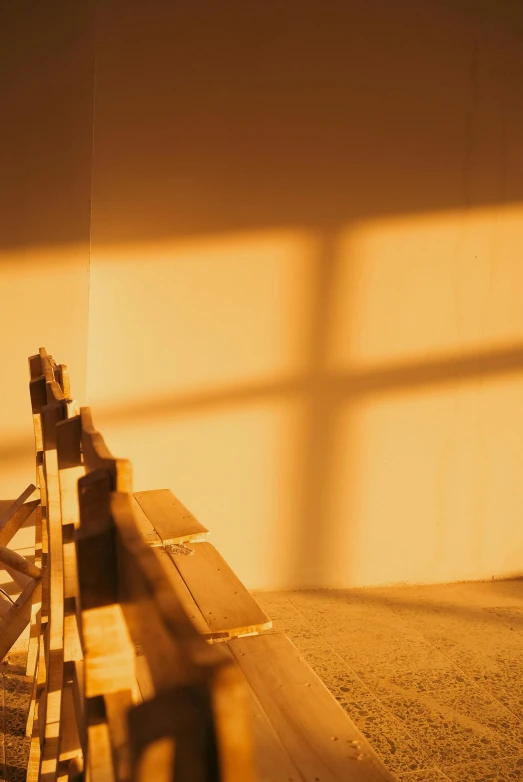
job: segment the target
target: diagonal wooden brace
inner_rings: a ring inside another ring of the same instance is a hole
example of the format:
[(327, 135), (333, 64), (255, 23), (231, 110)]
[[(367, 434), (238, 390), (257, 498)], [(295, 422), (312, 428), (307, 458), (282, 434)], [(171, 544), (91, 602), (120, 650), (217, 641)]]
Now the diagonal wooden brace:
[(18, 553), (10, 549), (0, 545), (0, 563), (27, 576), (38, 581), (41, 577), (41, 570)]
[(27, 488), (0, 516), (0, 545), (6, 546), (28, 518), (39, 503), (40, 499), (35, 499), (35, 492), (39, 492), (34, 485), (30, 484)]

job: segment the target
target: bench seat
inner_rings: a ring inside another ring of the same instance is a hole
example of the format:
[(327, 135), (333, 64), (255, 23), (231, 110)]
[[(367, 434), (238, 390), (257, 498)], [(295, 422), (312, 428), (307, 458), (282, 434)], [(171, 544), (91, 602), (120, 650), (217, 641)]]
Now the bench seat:
[(208, 537), (209, 532), (175, 496), (169, 489), (159, 489), (139, 492), (134, 492), (134, 497), (145, 514), (154, 527), (159, 539), (160, 543), (151, 542), (154, 545), (164, 545), (203, 540)]
[(271, 628), (273, 624), (213, 545), (205, 540), (208, 532), (169, 490), (152, 490), (135, 493), (132, 504), (134, 516), (143, 537), (155, 550), (188, 615), (200, 633), (210, 641), (218, 641), (237, 636), (254, 634)]
[(393, 779), (344, 711), (284, 634), (271, 632), (270, 620), (208, 539), (208, 531), (167, 489), (132, 493), (132, 469), (129, 460), (113, 457), (92, 421), (90, 408), (79, 408), (71, 397), (66, 366), (58, 366), (43, 349), (30, 359), (30, 382), (38, 481), (42, 505), (35, 512), (35, 566), (4, 546), (31, 510), (23, 505), (34, 502), (33, 485), (9, 508), (0, 506), (1, 561), (31, 577), (22, 594), (0, 622), (0, 635), (7, 644), (22, 622), (32, 621), (27, 669), (33, 673), (33, 694), (27, 728), (31, 739), (27, 782), (51, 779), (132, 780), (137, 782), (204, 779), (231, 782), (389, 782)]
[(280, 633), (266, 633), (255, 637), (234, 639), (225, 643), (243, 675), (248, 686), (254, 750), (254, 761), (258, 782), (358, 782), (393, 782), (393, 778), (350, 718), (286, 636)]

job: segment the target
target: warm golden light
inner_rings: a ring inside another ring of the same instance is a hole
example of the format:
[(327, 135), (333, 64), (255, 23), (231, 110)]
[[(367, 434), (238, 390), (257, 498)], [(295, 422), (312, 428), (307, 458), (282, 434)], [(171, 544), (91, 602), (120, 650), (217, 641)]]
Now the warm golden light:
[(277, 10), (231, 2), (203, 27), (197, 7), (152, 0), (152, 5), (118, 2), (72, 9), (62, 2), (53, 17), (34, 2), (23, 14), (5, 6), (0, 80), (9, 104), (0, 154), (5, 183), (0, 249), (3, 348), (0, 471), (0, 496), (16, 496), (32, 477), (30, 417), (18, 390), (27, 384), (25, 358), (41, 343), (70, 364), (74, 397), (91, 405), (113, 451), (132, 459), (138, 489), (168, 486), (204, 520), (235, 571), (252, 587), (321, 586), (500, 576), (516, 572), (523, 543), (516, 514), (522, 499), (518, 474), (523, 353), (522, 288), (522, 197), (521, 10), (505, 4), (382, 2), (378, 16), (368, 2), (338, 3), (326, 15), (320, 3), (282, 4)]
[(27, 356), (34, 353), (36, 344), (51, 344), (56, 354), (66, 355), (75, 382), (75, 393), (80, 400), (85, 399), (85, 382), (87, 366), (87, 324), (89, 280), (88, 245), (82, 242), (53, 246), (35, 246), (0, 250), (1, 301), (0, 312), (0, 332), (2, 336), (2, 362), (0, 368), (2, 403), (0, 407), (0, 497), (17, 497), (25, 486), (34, 479), (34, 448), (28, 387)]
[[(363, 221), (339, 229), (326, 256), (323, 235), (287, 230), (93, 249), (91, 271), (88, 394), (112, 449), (132, 458), (138, 488), (169, 487), (211, 527), (216, 541), (243, 580), (252, 587), (341, 586), (486, 577), (514, 573), (523, 544), (516, 511), (522, 499), (516, 472), (520, 450), (515, 437), (523, 380), (523, 332), (516, 293), (523, 270), (513, 252), (523, 212), (516, 206)], [(500, 486), (496, 465), (504, 464), (504, 492)]]

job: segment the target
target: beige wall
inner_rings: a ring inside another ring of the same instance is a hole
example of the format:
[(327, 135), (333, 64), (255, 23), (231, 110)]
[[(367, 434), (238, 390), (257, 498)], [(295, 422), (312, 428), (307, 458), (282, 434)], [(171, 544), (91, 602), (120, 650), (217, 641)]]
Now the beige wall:
[(324, 586), (483, 578), (519, 573), (523, 564), (522, 488), (523, 410), (523, 223), (520, 205), (523, 201), (523, 15), (516, 5), (461, 0), (380, 2), (179, 4), (158, 0), (145, 4), (112, 0), (99, 11), (94, 161), (88, 395), (111, 449), (132, 459), (137, 489), (169, 486), (212, 530), (213, 539), (249, 587)]
[(90, 198), (94, 49), (93, 7), (91, 3), (73, 4), (60, 0), (44, 3), (33, 0), (0, 4), (0, 335), (2, 359), (0, 367), (2, 402), (0, 409), (0, 498), (17, 497), (34, 477), (34, 449), (28, 385), (27, 357), (44, 345), (59, 360), (69, 364), (77, 396), (85, 397), (87, 334)]

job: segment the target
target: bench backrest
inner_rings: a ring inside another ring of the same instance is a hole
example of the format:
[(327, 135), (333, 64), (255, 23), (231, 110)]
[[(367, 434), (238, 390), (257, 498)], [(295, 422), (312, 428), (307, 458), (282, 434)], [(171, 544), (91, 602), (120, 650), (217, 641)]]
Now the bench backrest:
[(131, 467), (128, 461), (114, 458), (93, 425), (89, 407), (79, 410), (70, 396), (67, 370), (42, 351), (30, 360), (30, 382), (37, 460), (37, 479), (42, 496), (41, 555), (44, 594), (31, 637), (36, 639), (37, 678), (35, 715), (27, 779), (154, 780), (248, 782), (252, 777), (250, 744), (243, 685), (236, 668), (224, 651), (205, 642), (185, 613), (154, 551), (145, 543), (133, 517)]

